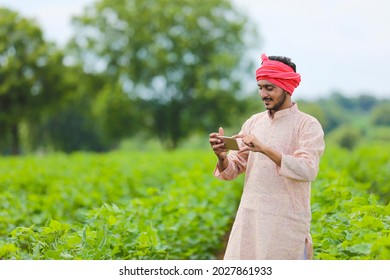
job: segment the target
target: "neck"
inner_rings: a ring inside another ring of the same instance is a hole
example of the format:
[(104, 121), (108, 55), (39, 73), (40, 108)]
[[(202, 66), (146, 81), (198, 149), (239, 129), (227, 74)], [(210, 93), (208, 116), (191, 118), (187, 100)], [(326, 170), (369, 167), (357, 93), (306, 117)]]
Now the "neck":
[(274, 117), (275, 113), (281, 110), (287, 109), (291, 107), (295, 104), (291, 99), (291, 96), (287, 94), (282, 104), (281, 104), (275, 108), (269, 110), (269, 113), (272, 119)]

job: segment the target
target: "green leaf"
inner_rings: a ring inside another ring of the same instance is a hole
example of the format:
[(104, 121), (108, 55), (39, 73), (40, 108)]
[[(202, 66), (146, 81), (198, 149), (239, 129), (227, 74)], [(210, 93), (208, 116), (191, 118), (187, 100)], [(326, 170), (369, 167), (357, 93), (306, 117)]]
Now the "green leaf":
[(367, 243), (363, 243), (361, 244), (357, 244), (346, 248), (346, 250), (352, 253), (356, 254), (367, 255), (371, 252), (371, 248), (372, 244)]

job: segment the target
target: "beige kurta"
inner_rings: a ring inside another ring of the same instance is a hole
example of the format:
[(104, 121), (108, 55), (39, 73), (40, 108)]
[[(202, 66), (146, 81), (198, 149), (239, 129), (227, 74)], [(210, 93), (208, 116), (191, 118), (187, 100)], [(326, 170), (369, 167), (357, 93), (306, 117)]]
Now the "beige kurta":
[(235, 151), (228, 152), (229, 165), (222, 173), (216, 168), (214, 172), (215, 177), (225, 180), (231, 180), (246, 171), (244, 187), (240, 203), (229, 239), (224, 259), (303, 259), (305, 248), (309, 258), (312, 258), (312, 247), (310, 233), (311, 210), (310, 205), (310, 193), (311, 183), (317, 176), (320, 158), (324, 150), (324, 134), (321, 126), (315, 118), (298, 110), (298, 106), (295, 103), (292, 107), (276, 112), (272, 119), (267, 111), (254, 115), (244, 123), (240, 134), (253, 134), (265, 144), (274, 148), (282, 153), (281, 167), (277, 166), (274, 162), (262, 153), (248, 152), (239, 154)]

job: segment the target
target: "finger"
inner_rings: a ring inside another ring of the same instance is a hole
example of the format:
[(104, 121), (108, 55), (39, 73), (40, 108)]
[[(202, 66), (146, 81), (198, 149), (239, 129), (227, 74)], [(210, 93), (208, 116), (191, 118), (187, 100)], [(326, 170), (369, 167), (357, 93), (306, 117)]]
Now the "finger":
[(254, 143), (251, 141), (247, 141), (243, 143), (245, 144), (245, 145), (252, 148), (254, 147)]
[(251, 146), (253, 143), (253, 138), (249, 136), (249, 137), (244, 138), (243, 141), (246, 145)]
[(243, 138), (247, 136), (248, 135), (240, 134), (238, 134), (236, 135), (231, 136), (234, 138)]
[(218, 132), (219, 136), (223, 136), (224, 134), (224, 130), (221, 126), (219, 129), (219, 134)]
[(213, 150), (216, 151), (221, 150), (221, 152), (225, 151), (224, 147), (224, 143), (220, 144), (216, 144), (212, 146)]
[(219, 143), (223, 142), (218, 138), (210, 138), (209, 141), (211, 144)]
[(239, 154), (245, 152), (252, 150), (249, 148), (251, 147), (244, 147), (238, 151)]

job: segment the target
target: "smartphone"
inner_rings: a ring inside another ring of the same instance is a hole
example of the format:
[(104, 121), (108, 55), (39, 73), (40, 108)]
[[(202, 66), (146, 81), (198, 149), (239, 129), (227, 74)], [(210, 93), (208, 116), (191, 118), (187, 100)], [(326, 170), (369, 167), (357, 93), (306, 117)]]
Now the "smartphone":
[(236, 139), (231, 137), (225, 136), (219, 136), (220, 139), (222, 139), (225, 145), (224, 148), (228, 149), (229, 150), (239, 150), (239, 147)]

